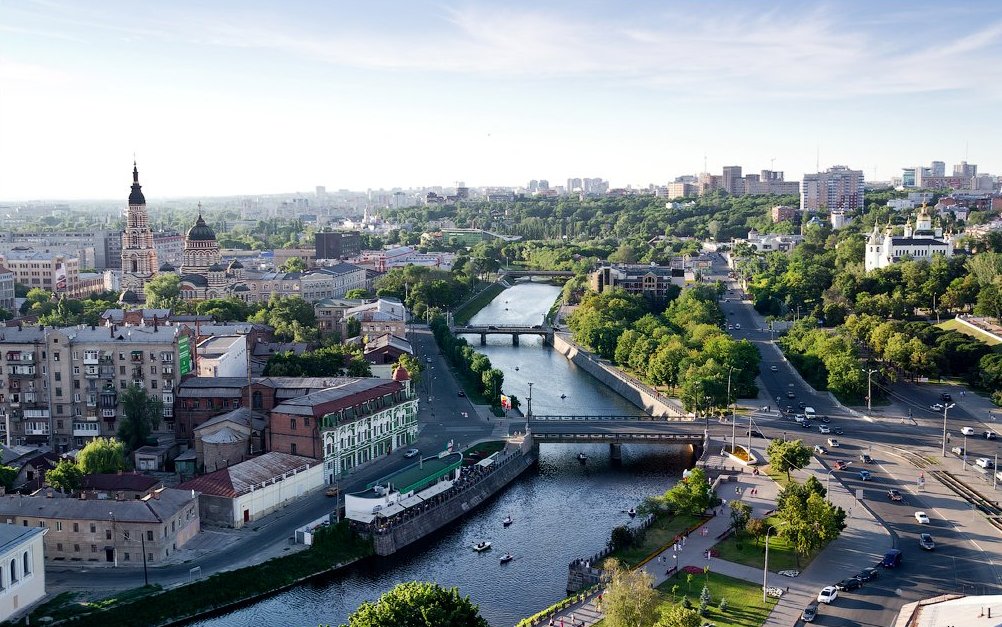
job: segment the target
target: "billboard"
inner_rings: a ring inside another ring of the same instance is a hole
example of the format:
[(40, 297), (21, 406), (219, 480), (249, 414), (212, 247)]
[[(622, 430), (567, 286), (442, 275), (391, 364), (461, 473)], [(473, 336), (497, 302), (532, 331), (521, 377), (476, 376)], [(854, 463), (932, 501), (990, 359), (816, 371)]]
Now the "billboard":
[(63, 263), (57, 263), (54, 273), (54, 292), (58, 294), (61, 293), (66, 292), (67, 288), (67, 276), (66, 265)]
[(178, 341), (179, 363), (179, 373), (182, 377), (192, 371), (192, 356), (188, 335), (181, 335)]

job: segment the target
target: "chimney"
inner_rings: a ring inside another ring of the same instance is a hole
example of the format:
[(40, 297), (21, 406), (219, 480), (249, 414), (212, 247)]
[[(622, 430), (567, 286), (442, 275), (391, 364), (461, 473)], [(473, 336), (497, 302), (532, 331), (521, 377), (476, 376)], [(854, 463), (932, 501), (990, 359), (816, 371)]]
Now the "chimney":
[(80, 500), (86, 500), (87, 498), (87, 494), (85, 491), (81, 491), (80, 494)]
[(112, 322), (109, 326), (110, 336), (112, 338), (114, 338), (115, 326)]

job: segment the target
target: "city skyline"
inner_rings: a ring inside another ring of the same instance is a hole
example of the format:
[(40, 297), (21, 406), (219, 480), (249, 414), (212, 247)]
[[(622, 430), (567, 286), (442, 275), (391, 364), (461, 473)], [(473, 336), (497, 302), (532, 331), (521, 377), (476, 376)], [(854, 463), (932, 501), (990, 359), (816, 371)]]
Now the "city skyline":
[[(857, 2), (836, 5), (779, 3), (766, 8), (734, 2), (726, 10), (697, 3), (653, 4), (555, 3), (543, 8), (525, 3), (381, 3), (378, 8), (293, 2), (274, 10), (262, 2), (149, 6), (121, 3), (64, 3), (45, 1), (0, 7), (0, 81), (6, 89), (0, 104), (0, 200), (113, 198), (125, 195), (134, 153), (150, 198), (306, 192), (321, 184), (332, 190), (466, 184), (518, 186), (543, 177), (558, 186), (569, 177), (603, 177), (616, 187), (664, 184), (678, 176), (740, 164), (747, 171), (782, 170), (789, 181), (838, 163), (864, 171), (868, 180), (900, 176), (902, 167), (968, 161), (999, 175), (1002, 165), (991, 149), (1002, 135), (990, 122), (1002, 98), (1002, 7), (975, 1), (960, 8), (913, 2), (905, 12)], [(918, 35), (935, 27), (936, 40)]]

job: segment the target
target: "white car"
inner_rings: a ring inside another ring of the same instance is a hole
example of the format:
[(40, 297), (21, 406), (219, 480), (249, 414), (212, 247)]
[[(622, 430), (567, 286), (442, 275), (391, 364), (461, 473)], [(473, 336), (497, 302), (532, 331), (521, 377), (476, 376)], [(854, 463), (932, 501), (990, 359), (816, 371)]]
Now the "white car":
[(943, 410), (943, 405), (938, 403), (930, 405), (930, 409), (938, 412)]
[(822, 603), (829, 604), (835, 600), (838, 596), (838, 590), (833, 586), (827, 586), (820, 591), (817, 597), (817, 602)]
[(841, 446), (836, 438), (828, 438), (827, 442), (828, 442), (829, 446), (833, 448), (837, 448)]
[(734, 328), (735, 327), (731, 324), (728, 324), (727, 326), (728, 330), (733, 330)]
[(961, 429), (962, 434), (967, 436), (971, 436), (975, 435), (975, 431), (973, 427), (966, 426)]
[(929, 524), (930, 520), (928, 516), (925, 512), (919, 511), (914, 514), (915, 517), (918, 523), (923, 524)]
[(741, 328), (741, 327), (740, 323), (735, 323), (734, 327), (736, 330), (740, 330)]
[(983, 457), (976, 459), (975, 463), (982, 468), (987, 469), (994, 469), (994, 460), (990, 458)]
[(773, 372), (778, 372), (778, 366), (776, 365), (771, 365), (770, 367), (770, 371)]
[(831, 430), (829, 429), (831, 428), (826, 425), (819, 425), (819, 430), (820, 434), (824, 434), (825, 435), (830, 434)]
[(419, 454), (419, 450), (415, 448), (409, 448), (411, 449), (407, 449), (404, 455), (405, 458), (412, 458), (418, 455)]

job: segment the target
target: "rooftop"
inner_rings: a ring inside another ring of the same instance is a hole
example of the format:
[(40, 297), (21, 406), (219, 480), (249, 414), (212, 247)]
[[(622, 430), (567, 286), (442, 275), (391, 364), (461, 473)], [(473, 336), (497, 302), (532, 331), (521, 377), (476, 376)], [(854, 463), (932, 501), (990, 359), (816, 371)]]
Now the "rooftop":
[(81, 488), (85, 490), (110, 491), (137, 491), (141, 492), (149, 490), (160, 484), (160, 480), (150, 476), (134, 472), (121, 474), (111, 473), (100, 473), (85, 475), (82, 479)]
[(320, 464), (319, 460), (277, 452), (270, 452), (263, 455), (191, 480), (181, 484), (179, 489), (196, 491), (208, 495), (233, 498), (263, 487), (268, 483), (289, 473), (298, 472)]
[(424, 458), (421, 462), (417, 462), (395, 473), (383, 477), (367, 485), (368, 489), (376, 485), (391, 486), (402, 494), (412, 491), (416, 491), (436, 481), (453, 470), (461, 466), (463, 457), (462, 452), (452, 452), (440, 457), (439, 456)]
[(0, 553), (4, 553), (8, 550), (25, 542), (37, 535), (45, 534), (46, 528), (20, 526), (12, 524), (0, 524)]
[(198, 356), (205, 358), (217, 358), (223, 356), (239, 344), (246, 344), (247, 338), (242, 335), (218, 335), (206, 339), (197, 344)]
[(340, 401), (348, 401), (341, 404), (346, 407), (387, 394), (391, 394), (401, 389), (400, 383), (388, 379), (370, 378), (345, 378), (338, 380), (337, 384), (329, 388), (285, 401), (273, 409), (273, 413), (278, 413), (319, 417), (337, 410), (336, 404)]
[(0, 517), (24, 517), (50, 519), (88, 520), (109, 521), (113, 518), (118, 522), (157, 523), (167, 521), (180, 510), (193, 501), (192, 491), (166, 488), (156, 492), (157, 497), (148, 497), (118, 501), (106, 499), (50, 498), (46, 497), (47, 489), (31, 496), (17, 495), (0, 496)]

